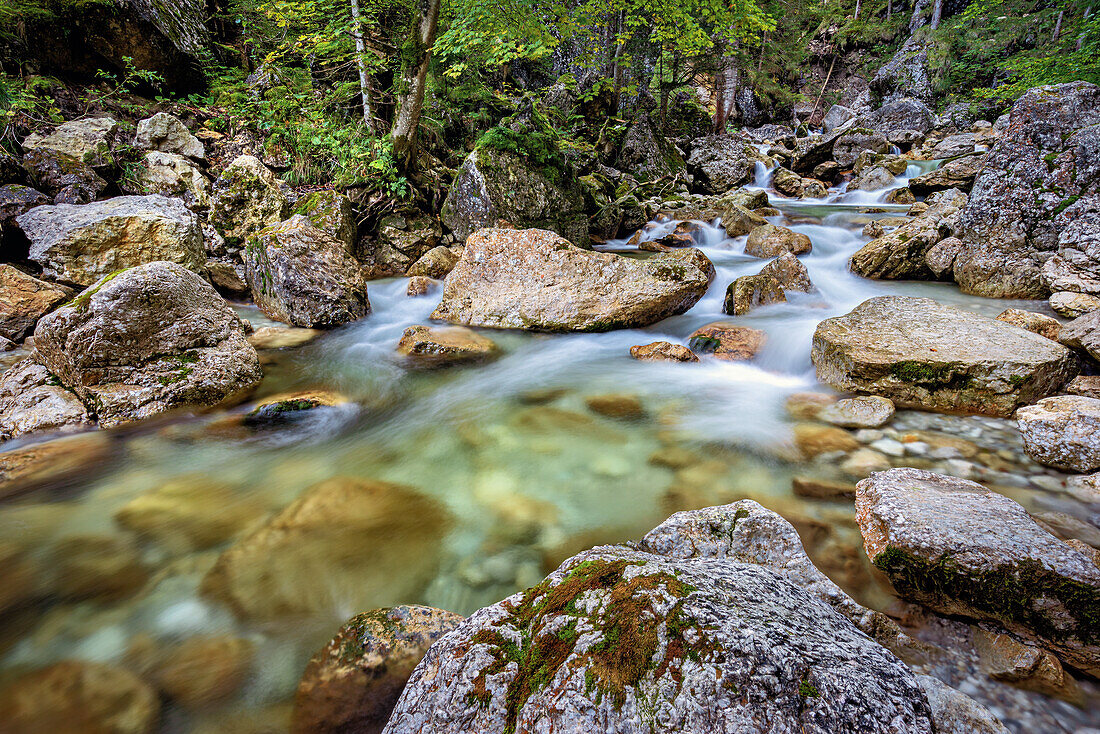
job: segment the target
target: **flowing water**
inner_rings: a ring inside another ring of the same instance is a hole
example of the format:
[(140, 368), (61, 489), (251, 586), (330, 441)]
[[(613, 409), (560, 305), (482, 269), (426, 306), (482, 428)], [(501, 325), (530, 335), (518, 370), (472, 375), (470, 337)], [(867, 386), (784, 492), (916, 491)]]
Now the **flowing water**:
[[(72, 658), (111, 663), (156, 678), (157, 653), (192, 638), (229, 637), (248, 641), (247, 675), (199, 704), (166, 703), (163, 731), (281, 731), (304, 663), (350, 615), (380, 605), (421, 602), (466, 614), (538, 581), (565, 557), (593, 545), (637, 537), (677, 510), (752, 498), (794, 521), (817, 564), (863, 603), (883, 608), (893, 599), (863, 558), (851, 503), (802, 499), (791, 492), (792, 476), (843, 477), (832, 455), (805, 462), (797, 458), (783, 401), (794, 392), (820, 390), (809, 359), (815, 325), (879, 294), (923, 295), (991, 316), (1013, 305), (1045, 311), (1045, 304), (992, 301), (962, 295), (952, 284), (866, 281), (847, 272), (847, 258), (866, 241), (859, 231), (871, 217), (902, 215), (908, 207), (882, 204), (884, 192), (846, 192), (841, 187), (822, 200), (789, 200), (768, 192), (781, 214), (770, 219), (810, 236), (814, 250), (802, 258), (818, 291), (755, 310), (736, 321), (765, 330), (769, 341), (752, 364), (705, 360), (691, 365), (634, 362), (629, 347), (658, 340), (683, 343), (695, 328), (721, 319), (725, 287), (738, 276), (757, 273), (765, 261), (744, 255), (745, 237), (728, 239), (718, 223), (701, 223), (697, 241), (718, 272), (709, 293), (687, 313), (641, 330), (569, 335), (490, 332), (505, 355), (483, 366), (430, 372), (408, 371), (393, 350), (405, 327), (426, 322), (439, 296), (407, 298), (405, 278), (370, 283), (371, 316), (295, 350), (270, 353), (260, 396), (317, 386), (340, 392), (352, 401), (275, 431), (252, 434), (227, 429), (210, 417), (180, 417), (133, 431), (108, 434), (111, 452), (90, 457), (80, 475), (11, 501), (0, 512), (0, 539), (13, 545), (42, 585), (34, 601), (0, 616), (0, 675)], [(340, 536), (299, 558), (294, 539), (244, 557), (258, 579), (243, 585), (234, 608), (199, 587), (223, 551), (309, 488), (334, 476), (393, 482), (413, 488), (386, 500), (376, 537)], [(894, 465), (919, 465), (986, 480), (1034, 511), (1058, 511), (1090, 522), (1089, 508), (1056, 491), (1062, 476), (1027, 461), (1010, 421), (955, 417), (899, 412), (894, 429), (930, 431), (977, 446), (979, 458), (937, 460), (901, 451), (889, 432), (866, 432), (859, 440), (895, 448)], [(601, 395), (623, 404), (639, 398), (645, 412), (625, 420), (593, 412), (586, 400)], [(1065, 732), (1096, 716), (1035, 695), (1035, 702), (1064, 723)], [(233, 530), (201, 544), (180, 529), (230, 520)], [(168, 497), (165, 514), (136, 511), (149, 496)], [(138, 578), (124, 590), (96, 588), (123, 572)], [(250, 306), (239, 310), (258, 327), (270, 323)], [(897, 185), (935, 164), (913, 164)], [(666, 221), (649, 230), (655, 239), (677, 225)], [(766, 188), (771, 173), (761, 167), (756, 184)], [(630, 251), (625, 241), (608, 242), (604, 249)]]

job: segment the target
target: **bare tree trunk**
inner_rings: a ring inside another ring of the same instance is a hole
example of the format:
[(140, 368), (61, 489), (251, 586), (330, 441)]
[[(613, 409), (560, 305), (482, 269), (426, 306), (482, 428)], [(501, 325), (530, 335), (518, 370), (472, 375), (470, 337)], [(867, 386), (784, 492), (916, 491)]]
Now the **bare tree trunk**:
[(368, 128), (374, 127), (370, 106), (368, 83), (365, 55), (365, 44), (363, 39), (360, 18), (360, 8), (358, 0), (351, 0), (351, 8), (353, 24), (353, 36), (356, 48), (356, 55), (362, 104), (363, 117)]
[(932, 30), (936, 30), (940, 24), (942, 12), (942, 0), (934, 0), (933, 11), (930, 27)]
[(412, 40), (413, 46), (409, 67), (405, 71), (406, 88), (400, 98), (400, 109), (391, 132), (394, 154), (399, 164), (408, 168), (414, 158), (417, 132), (424, 99), (432, 49), (435, 41), (441, 0), (419, 0), (419, 15)]
[(1057, 18), (1055, 27), (1052, 36), (1052, 42), (1057, 42), (1060, 36), (1063, 20), (1065, 10), (1060, 10)]
[(928, 0), (915, 0), (912, 14), (909, 23), (909, 30), (911, 34), (924, 25), (923, 14), (928, 5)]
[(861, 8), (861, 0), (856, 0), (855, 10), (853, 20), (858, 20)]
[(622, 79), (621, 58), (623, 47), (621, 36), (623, 28), (623, 16), (625, 11), (620, 11), (617, 17), (617, 24), (612, 74), (614, 88), (613, 101), (613, 114), (618, 114), (620, 107), (620, 102), (622, 86)]
[[(1079, 51), (1082, 49), (1086, 35), (1083, 31), (1078, 37), (1076, 45), (1076, 50)], [(1088, 6), (1084, 12), (1082, 20), (1087, 21), (1091, 14), (1092, 10), (1092, 6)]]
[(888, 23), (891, 19), (892, 15), (892, 0), (886, 0), (886, 19)]
[(716, 103), (714, 125), (714, 134), (723, 134), (728, 121), (736, 105), (736, 97), (739, 80), (739, 74), (732, 56), (724, 54), (721, 58), (715, 75)]

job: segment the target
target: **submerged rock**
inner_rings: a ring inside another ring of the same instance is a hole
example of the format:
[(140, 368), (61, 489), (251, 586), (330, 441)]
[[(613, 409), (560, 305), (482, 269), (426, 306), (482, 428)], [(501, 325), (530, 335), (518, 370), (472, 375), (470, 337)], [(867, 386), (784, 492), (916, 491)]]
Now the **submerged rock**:
[(551, 232), (539, 230), (482, 229), (468, 239), (461, 258), (445, 281), (442, 299), (431, 318), (466, 325), (546, 331), (606, 331), (619, 328), (637, 328), (686, 311), (702, 297), (714, 275), (713, 264), (698, 250), (686, 249), (641, 260), (582, 250)]
[(74, 290), (37, 279), (10, 265), (0, 263), (0, 336), (15, 341), (21, 341), (32, 332), (38, 319), (73, 296)]
[(865, 396), (861, 397), (842, 399), (823, 408), (816, 414), (817, 419), (839, 426), (847, 428), (875, 428), (886, 424), (892, 419), (895, 413), (894, 403), (889, 399), (877, 396)]
[(228, 636), (204, 636), (189, 638), (167, 650), (155, 666), (154, 676), (161, 690), (175, 703), (192, 710), (211, 708), (233, 697), (249, 679), (253, 663), (254, 647), (249, 640)]
[(247, 341), (239, 318), (211, 286), (194, 273), (172, 262), (153, 262), (103, 278), (70, 303), (41, 319), (35, 331), (36, 358), (68, 388), (75, 392), (105, 428), (145, 418), (178, 407), (209, 407), (237, 399), (255, 387), (263, 377), (255, 350)]
[(205, 263), (202, 235), (196, 216), (179, 200), (156, 195), (116, 197), (105, 201), (81, 205), (64, 204), (38, 207), (18, 217), (17, 221), (31, 243), (29, 257), (41, 265), (45, 276), (52, 279), (88, 286), (105, 276), (122, 269), (157, 261), (169, 261), (199, 272)]
[(271, 318), (301, 327), (329, 328), (355, 321), (370, 312), (366, 283), (359, 265), (348, 251), (347, 245), (314, 226), (303, 215), (295, 215), (285, 222), (262, 230), (250, 241), (244, 252), (246, 278), (257, 306)]
[(306, 667), (296, 693), (291, 728), (292, 734), (376, 734), (382, 731), (408, 679), (431, 645), (461, 624), (465, 618), (447, 611), (421, 606), (399, 606), (362, 613), (349, 620), (326, 647), (313, 656)]
[(309, 488), (300, 497), (265, 524), (224, 551), (202, 582), (201, 591), (207, 598), (224, 603), (242, 620), (267, 621), (333, 615), (346, 608), (363, 608), (376, 603), (395, 604), (410, 598), (417, 598), (435, 574), (439, 559), (440, 541), (451, 522), (447, 510), (408, 486), (337, 476)]
[(942, 412), (978, 413), (1008, 417), (1020, 406), (1057, 392), (1077, 371), (1077, 362), (1069, 350), (1043, 337), (996, 320), (941, 305), (931, 299), (889, 296), (872, 298), (844, 316), (823, 320), (815, 332), (811, 356), (819, 379), (837, 390), (870, 393), (885, 396), (902, 406)]
[(160, 703), (153, 689), (132, 673), (110, 665), (75, 660), (62, 662), (19, 676), (0, 691), (0, 718), (7, 734), (35, 734), (73, 732), (113, 734), (152, 734), (156, 729), (160, 715)]
[(1047, 466), (1080, 472), (1090, 472), (1100, 468), (1100, 400), (1076, 395), (1062, 395), (1043, 399), (1034, 405), (1024, 406), (1017, 411), (1016, 416), (1026, 452), (1036, 461)]
[(932, 732), (931, 710), (916, 677), (900, 661), (858, 630), (849, 619), (867, 614), (810, 563), (792, 526), (750, 500), (731, 505), (677, 514), (646, 536), (635, 548), (606, 546), (575, 555), (537, 586), (479, 611), (432, 647), (412, 675), (384, 732), (505, 732), (544, 729), (559, 731), (633, 731), (639, 721), (653, 732), (753, 732), (765, 726), (777, 731), (836, 732)]
[(637, 360), (647, 362), (699, 362), (698, 358), (687, 346), (661, 341), (643, 345), (635, 345), (630, 348), (630, 356)]
[(1100, 630), (1096, 623), (1100, 602), (1100, 569), (1085, 555), (1044, 530), (1016, 503), (973, 482), (914, 469), (897, 469), (872, 475), (857, 485), (856, 515), (869, 559), (888, 576), (900, 595), (940, 612), (1000, 623), (1016, 634), (1035, 639), (1071, 665), (1095, 677), (1100, 670)]
[(111, 456), (111, 441), (104, 433), (93, 432), (74, 436), (68, 436), (0, 452), (0, 499), (6, 499), (48, 485), (63, 483), (77, 476), (83, 481), (88, 481), (97, 468), (105, 467)]
[(397, 352), (405, 357), (408, 362), (415, 366), (431, 368), (481, 362), (497, 356), (500, 350), (491, 339), (465, 327), (432, 327), (420, 325), (415, 325), (407, 328), (397, 346)]
[(757, 275), (741, 276), (728, 286), (723, 307), (725, 313), (739, 315), (747, 313), (755, 307), (780, 302), (786, 302), (786, 291), (810, 293), (815, 290), (804, 265), (791, 252), (784, 252), (781, 256), (765, 265)]

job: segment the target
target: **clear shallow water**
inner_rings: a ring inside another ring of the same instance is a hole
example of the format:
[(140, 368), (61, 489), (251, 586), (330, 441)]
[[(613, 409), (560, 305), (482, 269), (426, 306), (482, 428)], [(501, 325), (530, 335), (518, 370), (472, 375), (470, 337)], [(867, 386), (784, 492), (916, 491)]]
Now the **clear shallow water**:
[[(207, 417), (184, 418), (112, 437), (113, 455), (90, 462), (83, 476), (10, 502), (0, 512), (0, 537), (15, 545), (45, 582), (36, 602), (5, 614), (0, 642), (0, 674), (71, 658), (113, 663), (158, 680), (158, 655), (193, 637), (229, 636), (249, 642), (248, 674), (214, 703), (166, 705), (163, 731), (282, 731), (293, 692), (306, 661), (349, 616), (376, 605), (423, 602), (465, 614), (536, 582), (568, 555), (593, 545), (637, 537), (675, 511), (749, 497), (780, 512), (797, 526), (816, 562), (860, 601), (882, 608), (893, 600), (863, 559), (851, 504), (806, 500), (791, 494), (791, 476), (838, 477), (828, 458), (806, 463), (797, 459), (783, 402), (792, 392), (819, 390), (810, 361), (810, 342), (817, 323), (881, 294), (923, 295), (992, 316), (1013, 305), (1044, 310), (1044, 304), (992, 301), (965, 296), (950, 284), (871, 282), (847, 272), (847, 258), (866, 241), (859, 232), (869, 217), (899, 215), (908, 207), (881, 204), (883, 192), (832, 192), (825, 200), (789, 201), (769, 191), (779, 222), (811, 237), (814, 251), (802, 257), (819, 292), (755, 310), (736, 321), (767, 331), (769, 341), (753, 363), (652, 364), (630, 360), (629, 347), (658, 340), (684, 342), (695, 328), (721, 319), (725, 288), (737, 277), (758, 272), (766, 261), (744, 255), (745, 237), (728, 239), (714, 223), (704, 223), (697, 242), (718, 272), (708, 294), (690, 312), (641, 330), (568, 336), (488, 331), (505, 353), (492, 364), (457, 370), (411, 373), (395, 358), (394, 348), (406, 326), (428, 322), (439, 295), (408, 299), (405, 278), (370, 283), (371, 316), (298, 349), (269, 354), (261, 396), (320, 386), (346, 395), (352, 403), (315, 414), (292, 427), (256, 435), (221, 430)], [(347, 565), (338, 548), (328, 548), (320, 568), (296, 564), (289, 547), (258, 561), (282, 581), (269, 606), (276, 608), (279, 593), (297, 606), (294, 614), (240, 615), (199, 588), (221, 553), (315, 485), (334, 476), (396, 482), (429, 499), (451, 519), (442, 525), (414, 516), (399, 502), (382, 511), (388, 532), (378, 545), (348, 548), (371, 562)], [(1002, 463), (986, 476), (1031, 510), (1060, 511), (1091, 521), (1089, 508), (1043, 487), (1059, 477), (1023, 459), (1010, 423), (985, 419), (947, 419), (906, 412), (897, 421), (908, 429), (928, 428), (968, 438)], [(197, 550), (175, 542), (171, 532), (137, 534), (122, 524), (125, 506), (167, 486), (187, 489), (175, 510), (197, 509), (208, 524), (240, 510), (244, 518), (232, 538)], [(71, 580), (48, 581), (74, 541), (79, 551), (115, 570), (122, 555), (144, 570), (145, 580), (109, 600), (89, 589), (74, 594)], [(625, 393), (640, 399), (645, 415), (626, 421), (592, 412), (587, 397)], [(1071, 726), (1083, 715), (1036, 698)], [(257, 326), (270, 323), (253, 307), (239, 310)], [(899, 186), (926, 168), (924, 161), (898, 179)], [(432, 571), (423, 583), (409, 581), (426, 566)], [(647, 238), (660, 237), (674, 222), (652, 230)], [(626, 249), (625, 240), (607, 244), (608, 249)], [(897, 465), (920, 462), (898, 456)]]

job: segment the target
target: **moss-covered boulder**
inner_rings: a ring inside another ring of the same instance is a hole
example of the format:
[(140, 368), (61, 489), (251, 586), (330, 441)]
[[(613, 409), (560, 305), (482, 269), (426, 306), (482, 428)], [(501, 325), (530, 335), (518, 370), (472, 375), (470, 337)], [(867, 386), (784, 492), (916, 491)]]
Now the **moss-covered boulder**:
[(431, 645), (460, 624), (465, 618), (451, 612), (422, 606), (399, 606), (365, 612), (351, 619), (324, 648), (312, 657), (304, 672), (295, 697), (291, 728), (292, 734), (374, 734), (384, 727), (409, 677)]
[(144, 164), (136, 173), (132, 186), (126, 186), (127, 190), (135, 192), (154, 193), (182, 199), (192, 209), (205, 209), (210, 204), (210, 182), (194, 162), (180, 154), (156, 151), (149, 151), (144, 156)]
[(648, 112), (643, 111), (636, 117), (627, 130), (615, 162), (615, 167), (630, 174), (642, 183), (657, 181), (674, 182), (687, 181), (687, 166), (679, 150), (661, 134)]
[(944, 266), (936, 263), (934, 258), (930, 261), (929, 256), (935, 246), (947, 238), (958, 221), (962, 208), (967, 204), (967, 195), (957, 190), (945, 190), (929, 196), (926, 202), (929, 208), (888, 232), (884, 231), (862, 247), (850, 257), (849, 266), (851, 271), (863, 277), (878, 279), (934, 279), (944, 270)]
[(111, 161), (111, 152), (119, 141), (119, 123), (111, 117), (101, 117), (66, 122), (47, 133), (36, 133), (28, 136), (23, 142), (23, 148), (25, 152), (42, 149), (55, 151), (72, 157), (91, 166), (102, 166)]
[(1044, 337), (997, 320), (942, 305), (929, 298), (884, 296), (867, 300), (850, 313), (822, 321), (815, 332), (811, 356), (819, 380), (840, 391), (876, 394), (892, 399), (897, 405), (933, 411), (1011, 416), (1018, 407), (1059, 391), (1078, 371), (1077, 360), (1068, 349)]
[(714, 275), (713, 265), (698, 249), (683, 249), (642, 260), (580, 249), (552, 232), (541, 230), (483, 229), (470, 237), (456, 266), (446, 278), (442, 299), (432, 318), (464, 325), (544, 331), (604, 331), (645, 326), (687, 310), (703, 296)]
[(976, 483), (905, 467), (875, 474), (857, 484), (856, 514), (868, 558), (887, 575), (900, 595), (938, 611), (1001, 624), (1015, 633), (1035, 640), (1069, 664), (1093, 676), (1100, 674), (1100, 570), (1086, 554), (1048, 533), (1015, 502)]
[(345, 195), (333, 190), (323, 190), (309, 193), (298, 200), (293, 209), (294, 214), (302, 215), (315, 227), (344, 243), (349, 252), (353, 252), (357, 241), (357, 227), (354, 213), (350, 200)]
[(86, 286), (115, 271), (157, 261), (170, 261), (197, 272), (204, 268), (205, 256), (201, 229), (197, 217), (179, 200), (157, 195), (119, 197), (84, 205), (61, 204), (37, 207), (17, 217), (17, 222), (30, 241), (29, 258), (42, 266), (44, 276), (56, 280)]
[(263, 230), (250, 240), (244, 252), (246, 278), (257, 306), (273, 319), (301, 327), (330, 328), (354, 321), (370, 312), (366, 283), (358, 263), (350, 254), (347, 245), (314, 226), (303, 215), (295, 215), (288, 220)]
[(249, 155), (243, 155), (236, 158), (217, 178), (212, 185), (210, 212), (210, 222), (225, 239), (226, 245), (234, 249), (240, 249), (249, 238), (264, 228), (282, 222), (289, 214), (289, 204), (274, 175), (259, 159)]
[(256, 351), (247, 341), (240, 319), (216, 291), (197, 274), (176, 264), (162, 261), (136, 267), (102, 278), (74, 300), (42, 318), (34, 331), (37, 358), (64, 386), (76, 393), (104, 428), (127, 423), (178, 408), (205, 408), (244, 397), (263, 378)]
[(673, 516), (634, 547), (604, 546), (571, 557), (539, 584), (479, 611), (431, 647), (406, 686), (384, 731), (388, 734), (481, 732), (499, 734), (523, 731), (647, 731), (659, 734), (725, 734), (762, 730), (815, 732), (933, 732), (932, 712), (916, 677), (900, 660), (861, 632), (848, 618), (863, 611), (809, 562), (793, 528), (772, 512), (748, 502)]
[(442, 220), (460, 242), (482, 227), (495, 227), (504, 222), (522, 228), (538, 228), (553, 231), (577, 244), (587, 243), (588, 227), (583, 192), (570, 168), (560, 159), (547, 153), (540, 157), (523, 147), (525, 140), (520, 133), (497, 133), (482, 141), (462, 164), (442, 209)]

